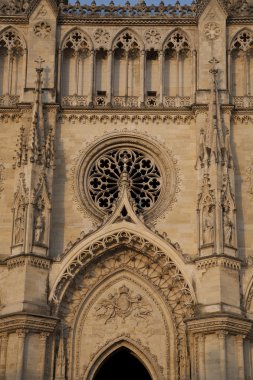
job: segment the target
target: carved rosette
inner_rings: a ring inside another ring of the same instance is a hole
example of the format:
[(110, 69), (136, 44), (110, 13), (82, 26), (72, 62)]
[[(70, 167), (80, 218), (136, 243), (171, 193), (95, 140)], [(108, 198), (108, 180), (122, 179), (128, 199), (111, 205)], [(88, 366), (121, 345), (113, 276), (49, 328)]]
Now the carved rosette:
[(47, 22), (43, 21), (36, 24), (33, 29), (36, 36), (44, 39), (49, 35), (51, 31), (51, 27)]
[(207, 39), (212, 40), (213, 40), (217, 39), (220, 35), (221, 31), (220, 27), (217, 23), (213, 22), (208, 22), (210, 23), (205, 24), (204, 29), (204, 33)]
[(102, 28), (97, 28), (94, 33), (94, 39), (97, 44), (98, 45), (102, 47), (102, 46), (107, 45), (110, 39), (110, 33), (104, 29)]
[(151, 46), (158, 46), (160, 44), (161, 40), (161, 35), (157, 29), (149, 29), (145, 31), (144, 38), (147, 44)]

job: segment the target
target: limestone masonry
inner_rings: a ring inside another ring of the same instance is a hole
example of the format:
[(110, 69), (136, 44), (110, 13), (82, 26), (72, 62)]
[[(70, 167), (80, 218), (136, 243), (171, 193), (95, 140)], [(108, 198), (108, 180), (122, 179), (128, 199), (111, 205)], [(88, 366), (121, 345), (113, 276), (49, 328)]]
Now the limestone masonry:
[[(116, 6), (112, 1), (106, 5), (71, 3), (65, 0), (0, 0), (0, 380), (99, 380), (108, 363), (117, 363), (118, 353), (123, 357), (122, 380), (130, 357), (136, 361), (151, 380), (253, 380), (253, 0), (198, 0), (190, 5), (170, 5), (165, 2), (148, 5), (143, 1)], [(143, 380), (132, 371), (130, 380)]]

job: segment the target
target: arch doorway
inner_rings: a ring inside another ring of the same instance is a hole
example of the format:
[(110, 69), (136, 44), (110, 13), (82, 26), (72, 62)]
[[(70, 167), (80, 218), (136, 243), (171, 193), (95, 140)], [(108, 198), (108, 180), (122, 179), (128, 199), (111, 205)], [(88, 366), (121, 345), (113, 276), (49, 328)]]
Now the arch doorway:
[(147, 370), (144, 366), (129, 349), (125, 348), (120, 348), (107, 357), (98, 369), (94, 376), (93, 380), (152, 380)]

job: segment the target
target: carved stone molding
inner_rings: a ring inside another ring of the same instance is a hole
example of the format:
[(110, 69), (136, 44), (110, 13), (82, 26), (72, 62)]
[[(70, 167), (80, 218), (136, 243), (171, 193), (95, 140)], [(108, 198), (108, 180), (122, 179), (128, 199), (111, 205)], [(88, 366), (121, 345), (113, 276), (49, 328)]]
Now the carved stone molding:
[(50, 259), (45, 258), (36, 256), (37, 255), (19, 255), (21, 256), (11, 257), (7, 259), (6, 258), (7, 267), (9, 270), (22, 266), (28, 265), (47, 270), (50, 268)]
[(242, 334), (246, 334), (250, 333), (252, 326), (252, 321), (239, 317), (234, 317), (226, 315), (222, 315), (214, 315), (207, 318), (203, 317), (195, 319), (191, 319), (187, 321), (187, 325), (189, 333), (196, 334), (202, 334), (223, 333), (228, 333), (233, 335)]
[(21, 331), (28, 330), (29, 332), (50, 333), (54, 331), (55, 327), (58, 322), (58, 319), (53, 317), (42, 317), (33, 315), (25, 314), (17, 314), (9, 316), (1, 316), (0, 321), (0, 334), (5, 333), (13, 333), (17, 331), (17, 330)]
[(134, 114), (128, 114), (110, 113), (105, 111), (102, 113), (90, 113), (86, 114), (77, 112), (68, 112), (64, 111), (59, 116), (59, 121), (65, 123), (63, 122), (68, 122), (73, 124), (77, 123), (84, 124), (95, 124), (99, 122), (105, 124), (120, 124), (122, 125), (143, 124), (168, 124), (172, 123), (177, 124), (185, 124), (190, 125), (194, 118), (191, 112), (185, 113), (185, 114), (181, 112), (177, 113), (169, 113), (163, 114), (163, 111), (159, 112), (155, 112), (151, 114), (147, 113), (143, 114), (138, 113)]
[(73, 186), (75, 197), (74, 199), (77, 203), (82, 211), (89, 214), (96, 220), (102, 221), (106, 217), (106, 212), (97, 207), (90, 195), (89, 174), (94, 164), (99, 157), (107, 154), (109, 150), (122, 149), (134, 151), (139, 151), (156, 165), (159, 170), (159, 177), (161, 177), (162, 185), (159, 191), (159, 196), (154, 204), (148, 209), (144, 211), (143, 215), (146, 220), (154, 220), (161, 216), (166, 210), (171, 209), (176, 200), (176, 193), (179, 192), (179, 176), (175, 158), (173, 156), (172, 152), (168, 151), (164, 146), (151, 137), (148, 137), (138, 132), (125, 129), (120, 134), (115, 132), (106, 134), (99, 138), (96, 137), (95, 143), (90, 145), (77, 157), (75, 165), (73, 168)]
[(1, 198), (2, 192), (4, 191), (4, 187), (5, 175), (5, 165), (0, 158), (0, 200)]
[(218, 256), (215, 257), (211, 256), (213, 257), (209, 257), (198, 259), (196, 261), (196, 268), (199, 270), (207, 269), (219, 266), (220, 267), (222, 267), (239, 271), (241, 268), (241, 261), (238, 259), (234, 259), (230, 257)]

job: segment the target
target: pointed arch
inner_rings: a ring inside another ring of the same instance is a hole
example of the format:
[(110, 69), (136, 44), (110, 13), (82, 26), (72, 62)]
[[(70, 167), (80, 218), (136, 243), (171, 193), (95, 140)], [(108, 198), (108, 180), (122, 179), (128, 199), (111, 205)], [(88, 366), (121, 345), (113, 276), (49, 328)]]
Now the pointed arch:
[(115, 36), (112, 42), (113, 62), (113, 72), (112, 82), (113, 86), (112, 90), (113, 98), (113, 104), (122, 106), (126, 105), (130, 105), (129, 101), (137, 106), (139, 103), (139, 98), (141, 90), (141, 83), (140, 79), (143, 68), (141, 64), (141, 53), (144, 49), (144, 45), (142, 40), (136, 32), (129, 28), (124, 28)]
[(190, 39), (186, 33), (177, 27), (176, 29), (169, 34), (164, 41), (163, 45), (164, 57), (165, 55), (164, 64), (164, 95), (168, 97), (185, 97), (185, 96), (189, 97), (192, 95), (193, 87), (193, 72), (192, 68), (193, 64), (192, 51), (193, 53), (192, 45)]
[(87, 377), (85, 378), (88, 380), (92, 380), (94, 375), (103, 362), (112, 354), (121, 348), (126, 348), (133, 353), (147, 370), (151, 376), (152, 380), (165, 380), (157, 361), (154, 357), (150, 352), (150, 351), (141, 346), (140, 342), (138, 343), (129, 337), (124, 335), (108, 342), (106, 346), (99, 350), (95, 355), (89, 366), (85, 372)]
[[(60, 50), (62, 58), (61, 65), (61, 92), (63, 96), (63, 104), (70, 105), (85, 105), (92, 100), (93, 70), (93, 44), (91, 38), (86, 32), (79, 28), (73, 28), (65, 35), (61, 43)], [(86, 74), (90, 72), (90, 76)]]
[[(121, 29), (115, 36), (112, 41), (111, 49), (114, 50), (116, 46), (116, 45), (120, 40), (122, 36), (122, 38), (128, 33), (130, 37), (131, 36), (138, 45), (139, 49), (142, 50), (144, 49), (144, 45), (143, 41), (141, 37), (136, 31), (131, 28), (127, 27), (126, 27), (122, 29)], [(131, 47), (131, 43), (134, 41), (131, 42), (130, 40), (130, 43), (126, 43), (125, 46), (126, 47), (128, 48)]]
[(27, 57), (27, 45), (23, 34), (17, 29), (12, 26), (8, 26), (0, 32), (0, 105), (12, 105), (18, 102), (25, 86)]
[(231, 93), (236, 97), (234, 102), (240, 101), (240, 97), (249, 96), (253, 93), (253, 83), (252, 79), (253, 73), (253, 31), (248, 28), (243, 28), (235, 34), (231, 40), (230, 44), (231, 58), (231, 72), (229, 73), (230, 77), (231, 89)]

